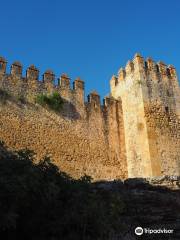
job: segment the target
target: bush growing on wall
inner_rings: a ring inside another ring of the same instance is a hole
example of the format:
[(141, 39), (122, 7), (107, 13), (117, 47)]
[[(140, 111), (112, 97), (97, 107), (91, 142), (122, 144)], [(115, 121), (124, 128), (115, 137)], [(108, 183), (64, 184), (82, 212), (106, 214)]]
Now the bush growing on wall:
[(53, 110), (58, 112), (59, 111), (60, 111), (62, 107), (63, 101), (59, 93), (55, 92), (50, 95), (45, 94), (41, 94), (37, 95), (36, 100), (36, 102), (44, 107), (48, 107)]

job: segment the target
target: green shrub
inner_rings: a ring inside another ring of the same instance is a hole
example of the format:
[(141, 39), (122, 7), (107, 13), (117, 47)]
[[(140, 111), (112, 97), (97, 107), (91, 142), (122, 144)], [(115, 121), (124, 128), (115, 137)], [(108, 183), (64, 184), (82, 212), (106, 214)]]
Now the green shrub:
[(53, 94), (49, 95), (45, 94), (41, 94), (37, 95), (36, 100), (36, 102), (44, 107), (48, 107), (53, 110), (57, 112), (61, 110), (63, 102), (63, 101), (60, 95), (58, 94), (60, 93), (54, 92)]

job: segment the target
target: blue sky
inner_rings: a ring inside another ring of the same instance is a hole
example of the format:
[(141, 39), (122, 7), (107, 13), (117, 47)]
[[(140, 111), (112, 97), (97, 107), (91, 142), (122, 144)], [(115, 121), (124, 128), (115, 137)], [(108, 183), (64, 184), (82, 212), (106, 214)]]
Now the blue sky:
[(112, 75), (117, 72), (120, 67), (125, 65), (128, 60), (132, 58), (136, 52), (140, 52), (145, 58), (150, 56), (157, 61), (161, 60), (168, 64), (173, 64), (180, 75), (180, 0), (152, 0), (148, 1), (144, 0), (40, 0), (14, 0), (1, 1), (0, 42), (0, 55), (5, 57), (10, 65), (13, 61), (18, 60), (24, 65), (24, 73), (29, 64), (35, 64), (40, 70), (40, 75), (47, 69), (52, 69), (58, 78), (62, 72), (68, 73), (73, 81), (79, 75), (85, 82), (86, 94), (95, 89), (99, 92), (102, 97), (108, 94), (109, 90), (109, 81)]

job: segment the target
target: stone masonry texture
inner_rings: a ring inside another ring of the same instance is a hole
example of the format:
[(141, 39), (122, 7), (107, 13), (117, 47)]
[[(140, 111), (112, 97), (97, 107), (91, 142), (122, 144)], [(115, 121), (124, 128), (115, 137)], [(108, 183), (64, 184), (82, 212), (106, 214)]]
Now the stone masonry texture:
[[(95, 180), (125, 179), (129, 177), (153, 177), (167, 175), (180, 175), (180, 90), (176, 71), (173, 66), (167, 66), (162, 62), (156, 63), (150, 58), (145, 60), (137, 53), (133, 60), (128, 62), (125, 69), (120, 69), (117, 75), (113, 76), (110, 81), (111, 93), (106, 97), (101, 105), (100, 96), (95, 91), (88, 94), (88, 101), (84, 102), (84, 82), (78, 77), (73, 83), (73, 90), (70, 86), (70, 79), (67, 74), (62, 74), (57, 85), (54, 84), (55, 76), (51, 70), (47, 70), (43, 75), (43, 79), (39, 81), (39, 71), (33, 64), (28, 68), (25, 77), (22, 76), (22, 65), (18, 62), (13, 62), (9, 75), (6, 71), (6, 60), (0, 57), (0, 139), (11, 149), (19, 150), (27, 148), (35, 152), (37, 161), (45, 156), (49, 156), (60, 169), (75, 178), (79, 178), (85, 174), (89, 175)], [(58, 91), (63, 100), (62, 109), (57, 113), (36, 103), (35, 98), (40, 94), (51, 94)]]

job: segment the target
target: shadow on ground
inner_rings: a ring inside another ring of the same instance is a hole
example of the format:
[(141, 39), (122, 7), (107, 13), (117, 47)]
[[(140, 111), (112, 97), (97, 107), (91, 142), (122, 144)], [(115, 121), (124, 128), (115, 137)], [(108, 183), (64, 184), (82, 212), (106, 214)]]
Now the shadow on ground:
[[(125, 181), (101, 182), (92, 183), (90, 177), (85, 176), (76, 181), (66, 174), (62, 172), (47, 158), (42, 159), (38, 164), (34, 164), (33, 159), (33, 152), (26, 150), (15, 152), (9, 151), (1, 141), (0, 148), (0, 239), (4, 239), (49, 240), (117, 240), (121, 239), (125, 240), (144, 239), (180, 239), (180, 191), (158, 186), (154, 186), (142, 179), (130, 179)], [(143, 228), (160, 229), (174, 229), (174, 234), (145, 234), (138, 236), (134, 235), (134, 230), (138, 225)]]

